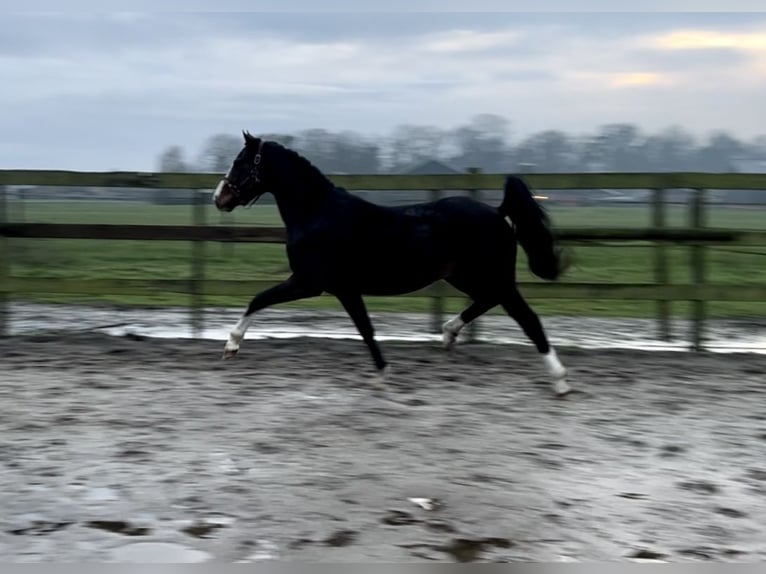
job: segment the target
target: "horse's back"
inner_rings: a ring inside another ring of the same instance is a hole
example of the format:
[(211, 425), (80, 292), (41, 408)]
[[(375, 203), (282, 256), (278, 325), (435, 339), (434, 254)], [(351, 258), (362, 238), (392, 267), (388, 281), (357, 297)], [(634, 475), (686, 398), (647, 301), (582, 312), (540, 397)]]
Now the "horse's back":
[(515, 261), (515, 237), (512, 229), (504, 219), (497, 208), (468, 197), (452, 196), (433, 201), (387, 208), (387, 224), (378, 226), (372, 224), (367, 231), (376, 229), (379, 234), (381, 249), (391, 254), (396, 253), (401, 257), (423, 262), (426, 266), (431, 262), (449, 261), (451, 269), (457, 263), (473, 262), (479, 265), (486, 265), (489, 260), (497, 260), (498, 253), (507, 253), (509, 261)]
[(353, 196), (344, 195), (318, 224), (304, 234), (299, 242), (288, 244), (288, 255), (295, 269), (320, 269), (329, 279), (329, 289), (338, 290), (351, 285), (367, 294), (387, 294), (411, 292), (462, 270), (474, 273), (501, 267), (512, 271), (515, 259), (515, 244), (512, 230), (496, 208), (468, 197), (452, 196), (429, 202), (394, 206), (381, 206)]
[(469, 197), (451, 196), (432, 201), (394, 206), (383, 206), (364, 201), (356, 204), (344, 217), (347, 227), (348, 240), (358, 239), (365, 243), (377, 243), (388, 250), (411, 249), (415, 252), (421, 250), (455, 253), (461, 251), (502, 246), (513, 240), (513, 232), (497, 208)]
[(419, 215), (423, 216), (431, 214), (439, 214), (457, 217), (464, 219), (467, 217), (490, 217), (499, 215), (498, 209), (470, 197), (460, 196), (449, 196), (432, 201), (402, 205), (393, 207), (392, 209), (408, 215)]

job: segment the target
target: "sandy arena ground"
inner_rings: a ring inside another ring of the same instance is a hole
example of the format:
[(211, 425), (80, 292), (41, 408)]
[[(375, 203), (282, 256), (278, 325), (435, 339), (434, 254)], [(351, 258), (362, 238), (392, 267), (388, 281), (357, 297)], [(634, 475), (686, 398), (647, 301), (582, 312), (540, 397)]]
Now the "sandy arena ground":
[(253, 561), (270, 559), (331, 562), (658, 560), (671, 561), (762, 561), (766, 553), (766, 356), (666, 352), (558, 350), (579, 392), (563, 400), (553, 399), (538, 357), (530, 347), (482, 344), (462, 345), (450, 354), (433, 343), (382, 344), (394, 370), (386, 393), (376, 393), (369, 383), (370, 361), (360, 341), (310, 339), (245, 341), (236, 360), (221, 362), (222, 341), (149, 339), (83, 333), (0, 339), (0, 561)]

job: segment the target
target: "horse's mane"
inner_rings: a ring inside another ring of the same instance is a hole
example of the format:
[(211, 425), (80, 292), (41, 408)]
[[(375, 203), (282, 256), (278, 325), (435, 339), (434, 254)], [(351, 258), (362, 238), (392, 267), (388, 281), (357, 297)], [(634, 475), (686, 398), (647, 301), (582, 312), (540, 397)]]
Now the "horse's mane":
[(299, 171), (299, 177), (308, 183), (325, 188), (334, 188), (334, 184), (312, 162), (298, 152), (275, 141), (271, 141), (270, 144), (280, 150), (282, 155), (282, 159), (287, 161), (291, 164), (290, 167)]

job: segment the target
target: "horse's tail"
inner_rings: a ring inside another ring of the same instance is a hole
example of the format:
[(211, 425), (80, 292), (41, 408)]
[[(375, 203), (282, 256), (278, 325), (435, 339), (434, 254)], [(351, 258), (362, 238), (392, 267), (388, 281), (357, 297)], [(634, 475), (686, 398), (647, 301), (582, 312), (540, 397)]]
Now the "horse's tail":
[(521, 179), (511, 175), (506, 178), (504, 190), (504, 197), (499, 208), (501, 215), (509, 217), (516, 231), (517, 238), (527, 255), (530, 270), (540, 278), (553, 281), (560, 277), (568, 266), (564, 252), (556, 243), (548, 215), (540, 204), (536, 200), (526, 183)]

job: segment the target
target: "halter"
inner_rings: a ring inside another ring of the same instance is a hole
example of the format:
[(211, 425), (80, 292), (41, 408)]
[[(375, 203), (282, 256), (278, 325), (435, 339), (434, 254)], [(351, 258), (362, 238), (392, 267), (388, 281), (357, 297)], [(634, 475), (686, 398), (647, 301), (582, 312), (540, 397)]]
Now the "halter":
[[(252, 181), (256, 184), (260, 183), (261, 181), (258, 167), (261, 161), (262, 151), (264, 140), (260, 138), (258, 149), (254, 158), (250, 171), (240, 185), (244, 187)], [(257, 194), (246, 204), (242, 202), (242, 191), (240, 187), (229, 180), (229, 175), (227, 174), (223, 179), (227, 184), (232, 193), (235, 197), (239, 204), (247, 208), (251, 207), (263, 194)]]

